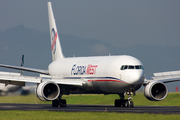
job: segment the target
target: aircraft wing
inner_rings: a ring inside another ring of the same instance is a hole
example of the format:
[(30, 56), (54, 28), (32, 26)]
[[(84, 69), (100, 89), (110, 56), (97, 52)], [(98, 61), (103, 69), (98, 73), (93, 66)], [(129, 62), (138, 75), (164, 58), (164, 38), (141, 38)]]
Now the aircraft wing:
[(55, 78), (50, 77), (52, 76), (44, 75), (40, 74), (40, 77), (39, 77), (23, 76), (19, 74), (21, 73), (19, 73), (3, 72), (0, 72), (0, 83), (4, 83), (6, 85), (10, 84), (22, 86), (25, 86), (25, 82), (36, 83), (40, 83), (44, 81), (48, 81), (49, 80), (54, 82), (60, 85), (64, 85), (79, 86), (83, 86), (83, 82), (85, 82), (81, 79), (71, 79)]
[(21, 67), (9, 65), (0, 64), (0, 67), (10, 68), (20, 70), (26, 71), (39, 73), (48, 75), (50, 73), (46, 70), (36, 69), (33, 68)]
[(0, 83), (4, 83), (7, 87), (8, 84), (18, 85), (21, 86), (25, 86), (25, 82), (40, 83), (41, 83), (42, 78), (38, 77), (23, 76), (19, 74), (21, 73), (4, 72), (0, 72)]
[(40, 74), (40, 79), (41, 77), (43, 81), (45, 81), (49, 80), (53, 81), (58, 84), (61, 85), (65, 85), (80, 86), (84, 86), (82, 85), (86, 83), (87, 82), (83, 79), (74, 79), (64, 78), (52, 77), (48, 75)]
[(180, 70), (178, 71), (172, 71), (164, 72), (152, 73), (155, 75), (149, 79), (147, 79), (145, 80), (145, 84), (153, 80), (160, 81), (164, 83), (166, 83), (180, 81)]

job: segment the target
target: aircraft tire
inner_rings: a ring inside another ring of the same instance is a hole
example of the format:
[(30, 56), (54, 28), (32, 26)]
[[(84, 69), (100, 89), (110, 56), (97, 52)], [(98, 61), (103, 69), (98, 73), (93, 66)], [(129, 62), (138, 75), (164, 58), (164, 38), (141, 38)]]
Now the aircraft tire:
[(52, 103), (52, 107), (58, 107), (58, 100), (53, 100)]
[(129, 107), (130, 105), (129, 106), (129, 101), (125, 101), (125, 107)]
[(66, 107), (66, 100), (64, 99), (63, 98), (60, 102), (60, 107)]
[(117, 99), (116, 99), (114, 103), (115, 105), (115, 107), (121, 107), (121, 100)]
[(133, 101), (130, 101), (130, 107), (134, 107), (134, 105)]

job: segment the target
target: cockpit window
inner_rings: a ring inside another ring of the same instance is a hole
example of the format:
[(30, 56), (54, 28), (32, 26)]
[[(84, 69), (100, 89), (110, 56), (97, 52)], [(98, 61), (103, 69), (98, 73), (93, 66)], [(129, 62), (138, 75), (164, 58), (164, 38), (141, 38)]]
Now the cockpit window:
[(127, 65), (123, 65), (122, 67), (121, 65), (121, 70), (123, 70), (128, 69), (128, 66)]
[(121, 66), (121, 70), (124, 70), (124, 66)]
[(136, 66), (130, 65), (122, 65), (121, 68), (121, 70), (132, 69), (143, 69), (143, 66), (141, 65), (134, 65)]
[(129, 66), (128, 69), (134, 69), (134, 66)]
[(128, 69), (128, 66), (126, 65), (125, 64), (124, 69)]
[(134, 67), (137, 69), (143, 69), (143, 66), (142, 65), (138, 65)]

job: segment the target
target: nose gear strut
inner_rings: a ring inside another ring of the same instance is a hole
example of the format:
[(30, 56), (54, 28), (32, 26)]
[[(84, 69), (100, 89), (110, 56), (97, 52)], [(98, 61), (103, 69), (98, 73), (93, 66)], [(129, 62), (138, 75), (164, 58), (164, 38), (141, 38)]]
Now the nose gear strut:
[[(115, 105), (115, 107), (134, 107), (134, 104), (132, 100), (133, 100), (132, 96), (131, 98), (132, 92), (125, 92), (124, 94), (122, 93), (123, 94), (118, 94), (120, 98), (121, 99), (116, 99), (114, 103)], [(125, 99), (125, 95), (128, 95), (128, 99)], [(135, 95), (135, 92), (133, 92), (133, 95)]]

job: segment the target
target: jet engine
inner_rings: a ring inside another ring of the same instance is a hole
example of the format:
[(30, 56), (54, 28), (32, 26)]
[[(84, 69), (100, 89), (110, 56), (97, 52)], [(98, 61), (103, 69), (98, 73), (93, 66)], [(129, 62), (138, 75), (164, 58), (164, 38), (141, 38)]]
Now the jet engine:
[(144, 96), (149, 100), (154, 101), (158, 101), (162, 100), (167, 96), (168, 92), (168, 90), (165, 84), (161, 82), (157, 81), (155, 81), (148, 83), (144, 88)]
[(36, 87), (36, 88), (35, 92), (37, 97), (41, 100), (46, 101), (50, 101), (54, 100), (58, 97), (60, 93), (60, 89), (59, 87), (55, 82), (51, 81), (46, 81), (41, 83)]

